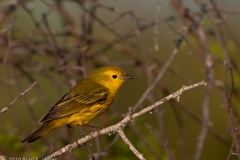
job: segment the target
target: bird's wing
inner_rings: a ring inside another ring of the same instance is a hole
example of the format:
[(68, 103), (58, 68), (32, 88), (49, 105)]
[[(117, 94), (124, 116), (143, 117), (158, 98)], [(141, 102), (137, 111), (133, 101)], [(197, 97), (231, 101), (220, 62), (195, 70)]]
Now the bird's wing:
[(103, 103), (107, 98), (108, 93), (108, 89), (105, 87), (95, 82), (89, 83), (92, 85), (87, 85), (84, 80), (82, 83), (78, 84), (59, 100), (52, 108), (49, 112), (40, 122), (44, 122), (56, 119), (70, 115), (78, 112), (84, 108), (89, 107), (94, 103)]

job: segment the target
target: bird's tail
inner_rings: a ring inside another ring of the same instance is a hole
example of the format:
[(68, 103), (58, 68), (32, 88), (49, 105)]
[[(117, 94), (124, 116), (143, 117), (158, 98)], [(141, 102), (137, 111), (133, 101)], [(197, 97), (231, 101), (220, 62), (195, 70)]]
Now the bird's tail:
[(55, 123), (57, 122), (53, 120), (53, 121), (46, 122), (37, 130), (28, 137), (26, 139), (22, 140), (22, 144), (24, 142), (33, 142), (41, 137), (51, 130), (62, 126), (60, 123)]

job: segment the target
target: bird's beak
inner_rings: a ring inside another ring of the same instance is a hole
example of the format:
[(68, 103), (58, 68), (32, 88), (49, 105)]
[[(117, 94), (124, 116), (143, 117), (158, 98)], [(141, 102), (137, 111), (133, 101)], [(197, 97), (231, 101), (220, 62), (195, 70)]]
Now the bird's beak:
[(123, 74), (121, 78), (125, 80), (130, 79), (134, 79), (135, 77), (131, 75), (125, 74), (124, 75)]

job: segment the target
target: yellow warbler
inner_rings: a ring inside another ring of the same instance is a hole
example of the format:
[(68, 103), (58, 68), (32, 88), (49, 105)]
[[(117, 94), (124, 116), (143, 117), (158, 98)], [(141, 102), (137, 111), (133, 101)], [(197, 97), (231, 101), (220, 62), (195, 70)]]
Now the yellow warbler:
[(49, 112), (40, 122), (43, 122), (42, 126), (31, 135), (27, 138), (21, 142), (32, 142), (36, 140), (48, 132), (54, 129), (64, 126), (69, 126), (86, 125), (96, 117), (105, 111), (105, 109), (111, 105), (115, 98), (116, 93), (125, 80), (129, 79), (133, 79), (134, 77), (126, 74), (123, 70), (118, 67), (112, 66), (108, 66), (97, 69), (87, 78), (82, 80), (76, 85), (65, 95), (53, 106)]

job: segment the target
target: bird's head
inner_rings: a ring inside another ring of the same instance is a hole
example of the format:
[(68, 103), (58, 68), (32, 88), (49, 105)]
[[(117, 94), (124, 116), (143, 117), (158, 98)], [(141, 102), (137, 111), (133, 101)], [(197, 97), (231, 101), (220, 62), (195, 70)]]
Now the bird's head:
[(93, 80), (107, 88), (111, 91), (116, 92), (123, 83), (124, 82), (128, 79), (133, 79), (136, 77), (126, 74), (121, 68), (114, 66), (105, 66), (107, 67), (102, 67), (94, 71), (90, 76)]

